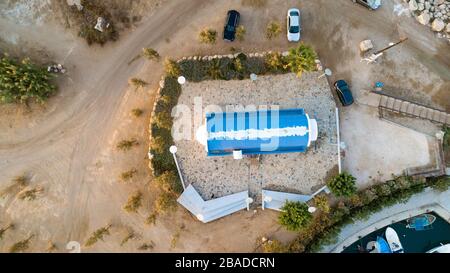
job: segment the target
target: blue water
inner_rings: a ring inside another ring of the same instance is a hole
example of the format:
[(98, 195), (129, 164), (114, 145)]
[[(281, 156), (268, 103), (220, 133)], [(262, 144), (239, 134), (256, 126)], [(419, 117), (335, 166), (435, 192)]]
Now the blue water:
[(387, 227), (392, 227), (397, 233), (405, 251), (405, 253), (424, 253), (435, 247), (440, 246), (441, 243), (445, 244), (450, 243), (450, 224), (436, 214), (434, 213), (430, 213), (437, 217), (436, 221), (432, 225), (431, 229), (421, 231), (417, 231), (413, 229), (406, 228), (406, 220), (386, 226), (374, 232), (359, 240), (344, 250), (343, 253), (358, 253), (358, 246), (361, 245), (365, 249), (368, 242), (372, 241), (376, 241), (376, 237), (379, 236), (385, 238), (385, 231)]

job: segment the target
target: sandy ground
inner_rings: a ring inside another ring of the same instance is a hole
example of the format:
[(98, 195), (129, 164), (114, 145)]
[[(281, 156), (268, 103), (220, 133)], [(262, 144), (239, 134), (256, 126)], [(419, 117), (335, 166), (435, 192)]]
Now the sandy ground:
[[(239, 105), (243, 107), (269, 107), (276, 105), (283, 109), (303, 108), (308, 115), (317, 120), (319, 129), (319, 140), (311, 145), (306, 153), (297, 153), (274, 155), (263, 155), (260, 160), (247, 158), (243, 160), (235, 160), (231, 157), (207, 157), (204, 146), (199, 143), (195, 138), (198, 127), (205, 124), (196, 124), (192, 118), (192, 134), (193, 138), (176, 142), (178, 149), (177, 155), (186, 181), (194, 186), (206, 200), (248, 190), (251, 196), (259, 200), (262, 189), (281, 190), (296, 193), (311, 194), (324, 185), (332, 170), (337, 166), (338, 162), (336, 119), (336, 105), (325, 78), (318, 79), (322, 72), (313, 73), (304, 73), (300, 79), (294, 74), (259, 77), (255, 84), (249, 80), (239, 81), (207, 81), (199, 83), (188, 83), (183, 86), (182, 91), (178, 104), (189, 107), (193, 115), (195, 101), (201, 98), (204, 113), (206, 108), (216, 105), (220, 107), (223, 111), (227, 111), (227, 107), (235, 107)], [(204, 120), (204, 114), (198, 118)], [(175, 119), (175, 124), (181, 122)], [(187, 117), (182, 116), (182, 121)]]
[[(197, 222), (186, 212), (181, 209), (171, 216), (160, 217), (155, 226), (144, 226), (144, 220), (155, 197), (152, 188), (145, 158), (147, 153), (146, 133), (153, 97), (162, 71), (161, 64), (140, 60), (128, 65), (143, 47), (150, 46), (159, 50), (162, 56), (178, 57), (198, 54), (229, 53), (231, 46), (246, 51), (285, 50), (289, 45), (283, 35), (272, 41), (267, 41), (262, 31), (270, 20), (275, 19), (284, 22), (285, 11), (293, 5), (303, 9), (304, 39), (317, 49), (325, 65), (333, 69), (333, 79), (344, 78), (349, 80), (355, 92), (381, 79), (391, 86), (422, 92), (424, 98), (443, 107), (449, 107), (448, 93), (450, 56), (446, 42), (436, 39), (428, 27), (419, 26), (414, 19), (393, 14), (393, 1), (386, 1), (380, 11), (371, 12), (346, 0), (295, 1), (291, 0), (267, 1), (264, 7), (241, 6), (241, 1), (191, 1), (171, 0), (143, 19), (139, 26), (121, 35), (120, 41), (100, 47), (91, 47), (60, 25), (51, 23), (23, 25), (7, 17), (0, 17), (0, 29), (1, 45), (38, 57), (46, 54), (53, 61), (63, 63), (69, 70), (67, 75), (57, 80), (61, 91), (44, 107), (32, 106), (31, 110), (0, 105), (0, 189), (7, 187), (14, 176), (25, 173), (31, 177), (31, 185), (44, 187), (44, 194), (35, 201), (20, 201), (12, 195), (0, 201), (0, 222), (2, 226), (11, 221), (16, 224), (16, 229), (8, 232), (0, 243), (0, 251), (6, 251), (12, 243), (34, 234), (29, 251), (45, 251), (48, 240), (52, 240), (63, 253), (68, 241), (84, 242), (94, 230), (109, 223), (113, 224), (111, 235), (91, 248), (83, 248), (82, 251), (133, 252), (141, 243), (154, 241), (154, 252), (179, 251), (254, 251), (256, 237), (263, 235), (274, 236), (286, 241), (294, 235), (280, 230), (273, 212), (243, 212), (207, 225)], [(239, 9), (248, 34), (245, 41), (229, 44), (219, 41), (215, 46), (201, 45), (196, 41), (199, 30), (207, 26), (221, 30), (226, 12), (230, 7)], [(408, 42), (389, 53), (381, 63), (369, 67), (359, 62), (358, 41), (371, 37), (379, 48), (405, 34), (410, 38)], [(143, 208), (136, 214), (127, 214), (121, 209), (128, 196), (138, 188), (145, 192)], [(133, 152), (123, 153), (116, 151), (115, 146), (119, 139), (135, 137), (142, 143)], [(149, 88), (136, 92), (128, 88), (127, 80), (135, 75), (149, 82)], [(138, 168), (138, 175), (128, 184), (118, 183), (117, 175), (131, 167)], [(132, 240), (122, 248), (119, 244), (129, 226), (142, 236), (139, 240)], [(131, 119), (130, 110), (137, 107), (146, 110), (144, 118)], [(178, 243), (172, 248), (171, 239), (178, 234)], [(356, 120), (359, 115), (350, 115)]]

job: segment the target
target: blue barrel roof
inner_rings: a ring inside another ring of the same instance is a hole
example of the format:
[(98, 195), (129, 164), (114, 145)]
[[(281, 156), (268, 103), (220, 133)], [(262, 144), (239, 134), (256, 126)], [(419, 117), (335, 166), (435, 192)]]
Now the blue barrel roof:
[(242, 151), (243, 155), (299, 152), (305, 152), (309, 144), (309, 117), (305, 113), (303, 109), (290, 109), (275, 111), (272, 110), (266, 111), (223, 113), (206, 113), (207, 141), (207, 150), (209, 156), (221, 156), (233, 154), (233, 151)]

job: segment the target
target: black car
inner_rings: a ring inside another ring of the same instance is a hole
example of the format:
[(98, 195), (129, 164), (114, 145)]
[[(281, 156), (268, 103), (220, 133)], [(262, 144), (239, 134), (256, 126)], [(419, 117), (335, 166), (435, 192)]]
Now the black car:
[(347, 83), (343, 80), (338, 80), (340, 81), (335, 82), (334, 86), (338, 96), (343, 106), (349, 106), (353, 104), (354, 102), (353, 96)]
[(231, 42), (235, 40), (235, 38), (236, 30), (239, 24), (240, 17), (240, 13), (235, 10), (229, 10), (227, 14), (226, 24), (225, 25), (223, 35), (223, 40)]

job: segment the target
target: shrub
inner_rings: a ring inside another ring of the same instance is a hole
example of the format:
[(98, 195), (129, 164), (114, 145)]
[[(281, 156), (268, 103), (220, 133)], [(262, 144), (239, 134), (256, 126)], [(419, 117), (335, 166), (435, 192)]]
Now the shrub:
[(297, 74), (298, 77), (300, 77), (304, 71), (312, 71), (316, 69), (315, 61), (317, 58), (315, 51), (309, 46), (302, 43), (298, 47), (290, 49), (288, 55), (285, 59), (286, 63), (285, 67), (290, 69), (291, 72)]
[(155, 248), (154, 247), (154, 243), (152, 242), (148, 243), (145, 243), (139, 246), (138, 249), (139, 250), (143, 251), (151, 249)]
[(170, 193), (176, 194), (180, 194), (181, 193), (183, 189), (180, 181), (179, 178), (175, 172), (171, 171), (167, 171), (154, 179), (155, 183), (164, 191)]
[(319, 195), (315, 197), (314, 197), (313, 201), (314, 205), (324, 213), (328, 214), (330, 211), (330, 206), (327, 197), (324, 195)]
[(312, 214), (308, 210), (308, 206), (304, 203), (287, 201), (282, 208), (282, 212), (279, 216), (279, 223), (284, 226), (289, 230), (294, 231), (298, 231), (305, 227), (308, 223), (309, 224), (312, 218)]
[(128, 171), (124, 172), (120, 175), (121, 180), (123, 181), (127, 181), (133, 178), (134, 176), (137, 172), (138, 171), (134, 168), (133, 168)]
[(173, 121), (173, 119), (170, 113), (166, 112), (159, 112), (154, 115), (153, 120), (156, 126), (163, 129), (170, 130), (172, 129)]
[(5, 234), (7, 230), (12, 229), (14, 229), (14, 225), (12, 224), (7, 225), (6, 227), (0, 228), (0, 240), (2, 240), (4, 235)]
[(130, 228), (127, 232), (126, 236), (123, 238), (120, 244), (120, 246), (122, 246), (126, 244), (129, 240), (135, 239), (137, 238), (137, 234), (131, 229)]
[(270, 40), (277, 37), (281, 32), (281, 26), (279, 22), (272, 21), (267, 25), (266, 32), (266, 37)]
[(349, 196), (353, 195), (356, 191), (357, 190), (355, 185), (356, 183), (356, 178), (349, 174), (345, 172), (335, 177), (328, 182), (328, 186), (333, 193), (337, 196)]
[(100, 228), (93, 232), (93, 233), (88, 239), (85, 244), (86, 247), (89, 247), (95, 244), (99, 240), (103, 241), (104, 240), (104, 236), (109, 235), (110, 235), (109, 229), (111, 228), (111, 224), (110, 224), (105, 227)]
[(49, 81), (54, 77), (45, 68), (41, 68), (34, 64), (28, 59), (25, 59), (19, 63), (5, 55), (0, 60), (0, 102), (7, 103), (26, 103), (30, 100), (33, 100), (39, 103), (43, 103), (56, 91), (56, 87)]
[(277, 240), (268, 240), (262, 244), (262, 249), (264, 253), (283, 253), (287, 252), (287, 248), (284, 244)]
[(18, 194), (18, 198), (21, 200), (26, 200), (31, 201), (36, 199), (38, 194), (42, 193), (43, 191), (44, 190), (40, 187), (36, 187), (38, 188), (34, 188), (27, 190), (25, 190), (21, 192)]
[(132, 138), (134, 139), (127, 140), (123, 140), (118, 143), (116, 147), (118, 147), (116, 148), (123, 151), (127, 151), (129, 150), (134, 146), (140, 145), (139, 144), (139, 143), (136, 139)]
[(170, 210), (174, 210), (175, 209), (177, 204), (174, 195), (166, 192), (163, 192), (158, 198), (155, 202), (155, 205), (156, 213), (160, 214)]
[(133, 86), (137, 91), (137, 89), (145, 87), (148, 83), (141, 79), (137, 78), (132, 78), (129, 80), (129, 84)]
[(145, 224), (150, 225), (154, 225), (156, 222), (157, 215), (156, 213), (152, 213), (146, 218), (145, 223)]
[(136, 109), (132, 109), (131, 113), (136, 117), (140, 117), (143, 113), (143, 110), (138, 108), (134, 108)]
[(11, 246), (9, 250), (10, 253), (14, 253), (26, 251), (29, 247), (29, 244), (31, 240), (34, 236), (33, 234), (26, 239), (18, 242)]
[(179, 77), (181, 72), (178, 63), (173, 60), (167, 58), (165, 61), (164, 65), (165, 67), (165, 71), (168, 76), (176, 78)]
[(199, 34), (199, 40), (201, 43), (210, 44), (215, 44), (216, 42), (217, 35), (217, 31), (216, 31), (212, 29), (203, 29)]
[(165, 150), (169, 149), (170, 145), (168, 145), (167, 141), (160, 136), (155, 136), (157, 137), (152, 138), (150, 145), (150, 149), (155, 152), (160, 154), (164, 153)]
[(286, 63), (281, 53), (277, 52), (274, 52), (267, 54), (265, 58), (265, 63), (269, 70), (273, 72), (285, 71)]
[(436, 178), (436, 182), (432, 185), (432, 188), (440, 192), (444, 192), (448, 190), (450, 186), (450, 177), (446, 176), (448, 177), (441, 177), (437, 179)]
[(124, 210), (131, 213), (132, 212), (137, 212), (137, 211), (142, 205), (142, 198), (143, 196), (141, 192), (139, 191), (137, 191), (137, 192), (130, 196), (127, 202), (123, 208), (124, 208)]
[(150, 60), (159, 60), (160, 56), (158, 52), (155, 50), (151, 48), (143, 48), (142, 53), (142, 55), (146, 58)]
[(244, 41), (245, 36), (246, 32), (245, 26), (241, 25), (237, 27), (236, 32), (236, 38), (240, 41)]

